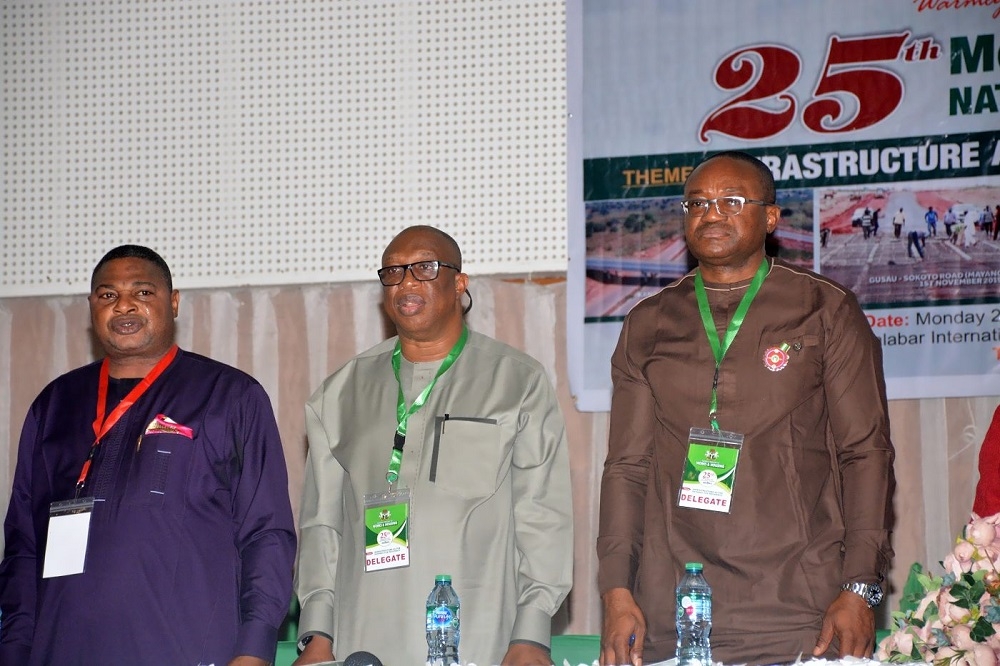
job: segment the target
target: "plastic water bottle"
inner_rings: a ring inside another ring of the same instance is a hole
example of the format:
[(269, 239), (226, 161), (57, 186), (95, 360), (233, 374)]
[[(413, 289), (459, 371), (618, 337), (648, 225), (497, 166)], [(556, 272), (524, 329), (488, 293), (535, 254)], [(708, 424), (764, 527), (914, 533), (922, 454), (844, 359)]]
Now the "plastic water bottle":
[(690, 562), (685, 564), (685, 574), (676, 589), (677, 666), (708, 666), (712, 664), (710, 640), (710, 634), (712, 622), (712, 596), (711, 589), (703, 575), (703, 564), (696, 562)]
[(460, 600), (452, 585), (450, 575), (436, 575), (435, 584), (426, 602), (426, 636), (428, 647), (427, 663), (431, 666), (449, 666), (459, 663), (458, 647), (460, 638)]

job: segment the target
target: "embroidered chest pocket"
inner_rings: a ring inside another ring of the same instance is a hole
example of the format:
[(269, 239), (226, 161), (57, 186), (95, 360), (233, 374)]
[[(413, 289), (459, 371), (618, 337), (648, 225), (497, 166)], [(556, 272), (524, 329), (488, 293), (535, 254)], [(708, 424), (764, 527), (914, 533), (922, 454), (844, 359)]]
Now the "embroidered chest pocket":
[(185, 496), (188, 483), (188, 472), (195, 445), (194, 440), (182, 435), (169, 433), (147, 433), (142, 439), (134, 456), (128, 482), (130, 490), (128, 494), (134, 502), (149, 506), (161, 506), (168, 494), (174, 499)]
[(496, 419), (465, 417), (435, 416), (435, 434), (428, 480), (463, 498), (476, 499), (490, 496), (495, 492), (503, 453), (501, 438), (501, 428)]

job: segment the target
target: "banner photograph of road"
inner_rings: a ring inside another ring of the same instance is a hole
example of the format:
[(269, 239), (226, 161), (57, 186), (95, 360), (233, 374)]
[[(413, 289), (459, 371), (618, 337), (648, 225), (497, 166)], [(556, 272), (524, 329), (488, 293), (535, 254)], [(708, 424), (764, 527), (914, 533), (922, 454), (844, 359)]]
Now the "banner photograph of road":
[(1000, 189), (984, 186), (958, 188), (889, 190), (882, 187), (870, 190), (824, 188), (816, 190), (820, 228), (819, 271), (853, 290), (864, 308), (868, 308), (996, 302), (1000, 293), (1000, 220)]

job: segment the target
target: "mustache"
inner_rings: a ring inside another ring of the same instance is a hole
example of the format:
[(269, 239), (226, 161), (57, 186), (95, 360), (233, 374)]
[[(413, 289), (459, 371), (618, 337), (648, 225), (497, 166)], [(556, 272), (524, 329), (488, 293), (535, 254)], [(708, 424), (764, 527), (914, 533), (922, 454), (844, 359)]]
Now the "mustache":
[(695, 229), (695, 234), (699, 235), (719, 229), (728, 231), (729, 225), (724, 222), (712, 222), (701, 225)]
[(424, 303), (424, 299), (420, 296), (412, 293), (403, 294), (394, 299), (395, 306), (404, 306), (410, 304), (418, 305)]

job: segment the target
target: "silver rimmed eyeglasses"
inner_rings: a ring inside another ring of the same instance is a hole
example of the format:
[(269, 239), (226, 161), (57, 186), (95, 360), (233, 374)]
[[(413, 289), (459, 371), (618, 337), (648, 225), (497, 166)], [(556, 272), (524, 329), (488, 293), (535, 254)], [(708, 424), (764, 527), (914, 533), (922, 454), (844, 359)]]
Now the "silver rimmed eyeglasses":
[(388, 266), (381, 268), (377, 272), (380, 281), (383, 286), (393, 286), (401, 284), (408, 269), (417, 281), (432, 281), (438, 277), (440, 266), (460, 271), (460, 267), (441, 261), (433, 260), (416, 262), (408, 264)]
[(761, 200), (755, 200), (740, 196), (726, 196), (713, 199), (685, 199), (680, 202), (684, 213), (691, 217), (701, 217), (708, 211), (710, 206), (714, 204), (717, 212), (723, 216), (734, 216), (741, 213), (745, 204), (770, 205), (774, 204)]

